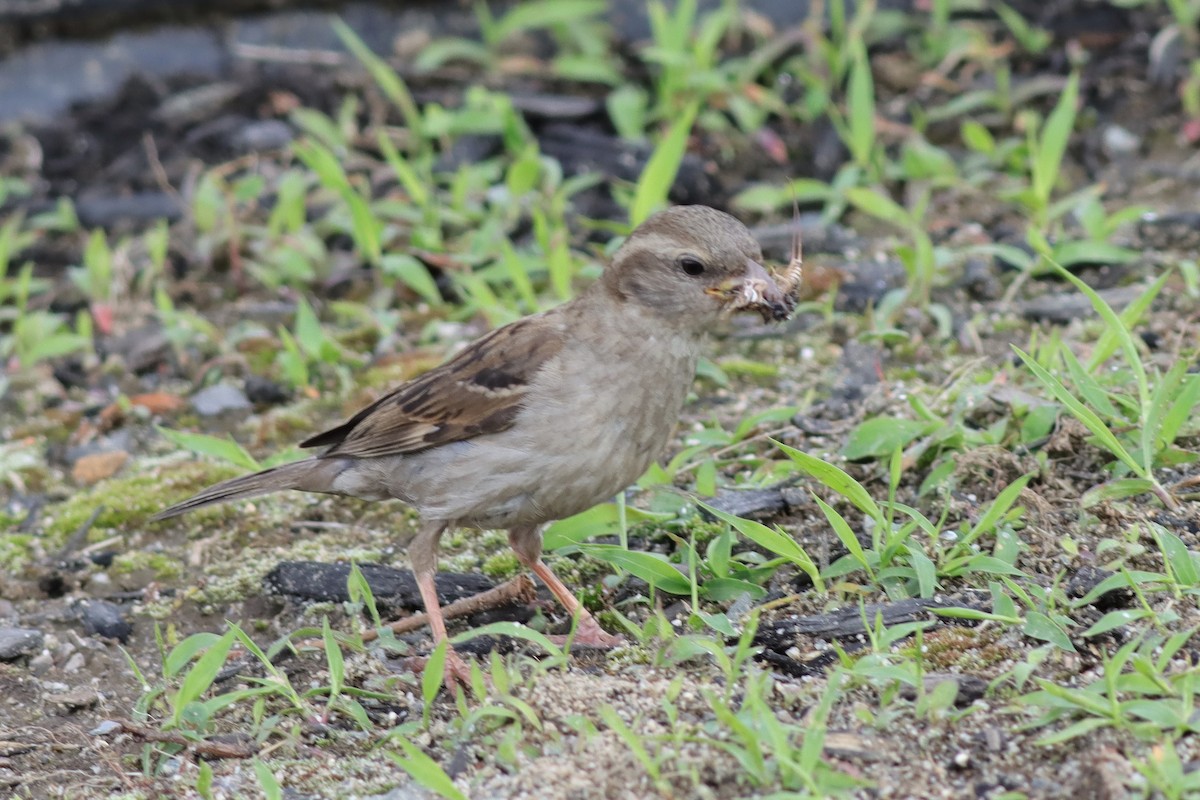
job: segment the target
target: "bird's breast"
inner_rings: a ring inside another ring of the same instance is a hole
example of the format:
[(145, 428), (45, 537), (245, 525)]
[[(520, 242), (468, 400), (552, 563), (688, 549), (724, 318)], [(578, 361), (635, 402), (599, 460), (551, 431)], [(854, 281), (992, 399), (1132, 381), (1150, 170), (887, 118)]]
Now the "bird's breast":
[(575, 514), (610, 498), (635, 481), (663, 451), (675, 427), (694, 374), (698, 343), (681, 336), (665, 336), (653, 331), (626, 331), (607, 341), (603, 337), (611, 332), (598, 330), (585, 339), (572, 341), (537, 374), (510, 429), (434, 449), (408, 460), (401, 480), (423, 515), (487, 529), (543, 523)]

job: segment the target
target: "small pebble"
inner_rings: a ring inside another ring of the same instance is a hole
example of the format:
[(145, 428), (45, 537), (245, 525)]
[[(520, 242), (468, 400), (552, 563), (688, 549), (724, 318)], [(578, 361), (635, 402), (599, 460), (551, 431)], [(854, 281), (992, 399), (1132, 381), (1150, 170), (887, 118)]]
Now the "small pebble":
[(1108, 157), (1115, 160), (1136, 154), (1140, 148), (1142, 143), (1141, 138), (1121, 126), (1114, 124), (1109, 124), (1102, 133), (1102, 149)]
[(124, 643), (132, 632), (132, 625), (124, 619), (122, 610), (116, 605), (110, 602), (101, 600), (82, 601), (78, 607), (78, 612), (84, 628), (89, 634), (117, 640)]
[(29, 672), (36, 677), (41, 677), (48, 673), (54, 666), (54, 659), (48, 652), (44, 652), (30, 659), (28, 666)]
[(233, 412), (249, 412), (252, 407), (250, 402), (242, 391), (230, 383), (222, 382), (206, 388), (192, 396), (190, 400), (193, 408), (200, 416), (211, 417)]
[(292, 141), (294, 134), (292, 128), (286, 123), (280, 120), (270, 119), (249, 123), (230, 136), (230, 144), (237, 150), (243, 152), (257, 152), (282, 148)]

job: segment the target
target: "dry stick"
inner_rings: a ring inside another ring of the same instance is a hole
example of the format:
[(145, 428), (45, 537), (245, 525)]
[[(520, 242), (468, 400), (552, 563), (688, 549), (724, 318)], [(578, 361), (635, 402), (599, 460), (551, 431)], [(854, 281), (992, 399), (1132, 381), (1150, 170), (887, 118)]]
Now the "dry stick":
[(143, 134), (142, 144), (151, 170), (157, 184), (162, 191), (176, 200), (183, 206), (183, 202), (179, 192), (171, 185), (165, 169), (160, 160), (155, 140), (152, 134), (148, 131)]
[(235, 43), (231, 49), (234, 56), (242, 59), (269, 62), (310, 65), (339, 66), (347, 62), (346, 54), (330, 50), (288, 48), (276, 46)]
[[(532, 603), (536, 598), (536, 591), (532, 579), (527, 575), (522, 574), (494, 588), (481, 593), (454, 601), (442, 609), (442, 614), (445, 619), (449, 619), (472, 614), (513, 603)], [(386, 626), (394, 635), (413, 631), (428, 624), (428, 616), (424, 613), (418, 613), (393, 622)], [(363, 643), (378, 639), (379, 631), (372, 630), (364, 633), (362, 639)]]
[(195, 741), (173, 732), (161, 731), (138, 725), (130, 721), (119, 721), (120, 730), (138, 737), (147, 741), (177, 744), (196, 753), (214, 758), (251, 758), (260, 750), (257, 744), (241, 744), (205, 741)]

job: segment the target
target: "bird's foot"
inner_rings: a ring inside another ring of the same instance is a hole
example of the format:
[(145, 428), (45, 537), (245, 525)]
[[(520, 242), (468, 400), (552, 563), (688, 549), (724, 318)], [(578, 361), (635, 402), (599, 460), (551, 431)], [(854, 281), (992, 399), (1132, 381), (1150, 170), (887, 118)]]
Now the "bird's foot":
[[(463, 659), (453, 648), (448, 648), (443, 667), (443, 684), (447, 691), (452, 693), (455, 687), (459, 686), (470, 693), (472, 689), (470, 666)], [(423, 673), (428, 666), (430, 658), (423, 656), (419, 657), (415, 656), (404, 660), (404, 664), (416, 673)]]
[(625, 644), (625, 639), (620, 636), (610, 634), (603, 630), (593, 616), (586, 611), (582, 611), (574, 636), (549, 636), (550, 641), (557, 645), (566, 644), (568, 640), (574, 645), (606, 649), (614, 648)]
[(471, 669), (453, 648), (448, 648), (444, 665), (444, 684), (447, 690), (452, 691), (456, 684), (469, 692), (471, 688)]

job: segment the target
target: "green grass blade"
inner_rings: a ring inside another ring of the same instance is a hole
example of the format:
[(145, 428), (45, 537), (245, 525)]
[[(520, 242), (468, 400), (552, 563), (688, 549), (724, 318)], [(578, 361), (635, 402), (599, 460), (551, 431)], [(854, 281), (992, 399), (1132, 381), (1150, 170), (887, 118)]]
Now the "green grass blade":
[(666, 205), (668, 196), (685, 153), (688, 138), (699, 109), (699, 103), (692, 102), (656, 147), (638, 181), (632, 206), (630, 210), (630, 225), (637, 226), (655, 211)]
[(772, 441), (804, 472), (846, 499), (882, 526), (887, 519), (865, 488), (857, 481), (842, 470), (815, 457), (777, 441)]
[(1149, 403), (1149, 390), (1146, 374), (1138, 349), (1128, 328), (1103, 298), (1085, 282), (1055, 262), (1051, 261), (1051, 268), (1059, 275), (1073, 284), (1086, 296), (1097, 313), (1101, 316), (1109, 330), (1114, 333), (1136, 379), (1139, 399), (1144, 409)]
[(1112, 432), (1094, 412), (1071, 394), (1061, 382), (1042, 367), (1032, 357), (1013, 345), (1014, 350), (1041, 383), (1095, 436), (1106, 449), (1139, 476), (1146, 479), (1150, 478), (1149, 472), (1132, 457)]

